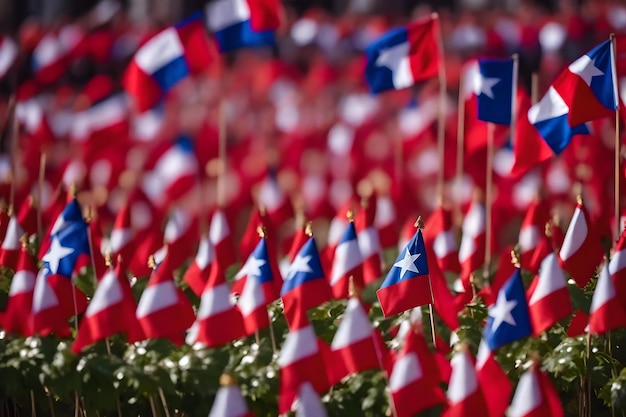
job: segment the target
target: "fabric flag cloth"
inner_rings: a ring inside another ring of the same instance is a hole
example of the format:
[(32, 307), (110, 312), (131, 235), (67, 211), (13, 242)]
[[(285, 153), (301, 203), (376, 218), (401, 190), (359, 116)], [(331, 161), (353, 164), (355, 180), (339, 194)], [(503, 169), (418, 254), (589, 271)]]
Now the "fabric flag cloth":
[(608, 40), (600, 44), (572, 63), (557, 77), (541, 100), (530, 108), (528, 112), (528, 119), (551, 149), (554, 154), (559, 154), (568, 146), (574, 134), (589, 132), (584, 122), (611, 116), (618, 107), (617, 83), (615, 74), (613, 74), (614, 54), (611, 40)]
[(214, 249), (207, 233), (201, 237), (195, 257), (194, 259), (186, 270), (183, 276), (183, 280), (188, 284), (190, 288), (197, 296), (201, 296), (206, 284), (210, 271), (210, 269), (215, 257)]
[(435, 15), (421, 21), (416, 21), (405, 26), (393, 29), (384, 34), (366, 48), (365, 53), (367, 60), (365, 74), (367, 83), (372, 93), (378, 93), (388, 90), (397, 90), (410, 87), (416, 83), (438, 75), (439, 69), (442, 61), (438, 39), (439, 35), (439, 19)]
[(17, 45), (14, 40), (9, 37), (5, 36), (0, 36), (0, 80), (5, 76), (12, 66), (16, 59), (19, 51)]
[(192, 140), (185, 136), (181, 136), (171, 143), (165, 142), (159, 145), (149, 157), (144, 168), (145, 172), (142, 178), (141, 185), (142, 190), (152, 203), (160, 207), (165, 207), (170, 203), (180, 198), (192, 189), (196, 183), (198, 174), (198, 163)]
[(227, 52), (247, 47), (273, 46), (275, 42), (275, 31), (280, 24), (279, 15), (279, 0), (217, 0), (207, 4), (205, 10), (207, 27), (214, 35), (221, 52)]
[(567, 288), (567, 279), (561, 268), (556, 254), (550, 252), (544, 259), (541, 264), (539, 271), (539, 275), (531, 282), (527, 292), (529, 314), (534, 336), (538, 336), (543, 332), (558, 322), (568, 317), (572, 311), (569, 292)]
[(478, 60), (480, 77), (474, 78), (477, 85), (475, 90), (481, 92), (478, 96), (478, 119), (487, 122), (504, 125), (510, 125), (512, 119), (513, 101), (515, 97), (514, 89), (516, 85), (515, 63), (513, 59), (502, 60), (488, 59), (482, 59)]
[(209, 227), (209, 238), (213, 246), (215, 255), (215, 263), (225, 270), (235, 262), (237, 258), (235, 252), (235, 248), (233, 238), (226, 214), (223, 209), (217, 208), (212, 215)]
[(382, 339), (371, 323), (366, 312), (358, 298), (351, 297), (348, 301), (342, 320), (333, 338), (330, 348), (330, 355), (326, 361), (327, 366), (328, 379), (331, 386), (336, 384), (349, 375), (371, 369), (386, 369), (388, 358), (387, 349)]
[(458, 249), (455, 232), (452, 222), (452, 212), (439, 205), (428, 219), (426, 224), (428, 225), (424, 232), (424, 238), (432, 247), (437, 262), (442, 271), (453, 272), (459, 273), (460, 269), (460, 265), (458, 259)]
[(624, 229), (614, 249), (614, 252), (610, 260), (609, 266), (609, 270), (613, 284), (617, 293), (617, 297), (621, 302), (624, 308), (626, 309), (626, 229)]
[[(488, 409), (483, 390), (479, 382), (473, 358), (467, 347), (466, 347), (455, 353), (451, 360), (452, 372), (447, 391), (448, 406), (443, 413), (441, 417), (462, 417), (471, 415), (482, 416), (488, 416)], [(489, 391), (490, 401), (492, 396)]]
[(72, 350), (77, 353), (86, 347), (96, 342), (119, 333), (124, 333), (128, 342), (132, 343), (142, 339), (143, 333), (139, 322), (135, 319), (136, 303), (129, 282), (119, 264), (116, 269), (111, 268), (107, 271), (99, 282), (93, 297), (80, 324), (76, 338), (72, 345)]
[(176, 269), (184, 263), (192, 252), (199, 239), (198, 232), (198, 219), (186, 210), (181, 207), (174, 207), (171, 211), (164, 230), (164, 244), (167, 248), (168, 257), (172, 268)]
[(166, 338), (177, 344), (182, 344), (184, 340), (184, 332), (190, 327), (194, 320), (194, 313), (190, 302), (181, 290), (177, 288), (174, 280), (172, 268), (167, 258), (156, 267), (151, 275), (147, 285), (142, 294), (136, 309), (136, 316), (141, 326), (145, 338)]
[(362, 257), (363, 263), (362, 267), (363, 271), (363, 281), (364, 285), (369, 285), (380, 277), (382, 273), (382, 263), (380, 238), (377, 229), (374, 224), (376, 213), (376, 200), (370, 201), (362, 202), (361, 206), (357, 213), (355, 220), (355, 225), (357, 232), (358, 247)]
[(592, 298), (589, 321), (589, 332), (592, 334), (603, 334), (609, 331), (626, 325), (626, 312), (621, 301), (617, 297), (617, 292), (610, 275), (608, 261), (601, 269), (594, 293)]
[(50, 31), (41, 39), (35, 48), (32, 53), (32, 68), (37, 82), (44, 84), (48, 84), (57, 80), (64, 74), (67, 69), (67, 59), (66, 52), (58, 35)]
[[(237, 283), (243, 282), (242, 288), (240, 294), (237, 304), (243, 315), (245, 329), (247, 334), (249, 335), (269, 325), (269, 321), (267, 305), (277, 299), (280, 295), (280, 289), (282, 285), (282, 279), (274, 276), (275, 268), (272, 268), (272, 260), (269, 255), (266, 238), (260, 238), (256, 248), (248, 258), (239, 272), (234, 276)], [(234, 292), (232, 287), (230, 292)]]
[(532, 332), (531, 324), (520, 269), (517, 268), (498, 293), (497, 299), (495, 304), (489, 307), (487, 322), (485, 327), (483, 336), (488, 345), (489, 349), (493, 351), (499, 347), (513, 342), (529, 336)]
[(469, 287), (470, 275), (483, 265), (485, 257), (486, 241), (486, 211), (484, 205), (480, 201), (474, 200), (463, 220), (462, 229), (462, 238), (458, 254), (461, 271), (460, 277), (465, 287)]
[(168, 27), (159, 32), (140, 47), (124, 73), (123, 84), (127, 92), (134, 100), (139, 111), (143, 112), (152, 108), (171, 90), (180, 82), (189, 76), (197, 74), (208, 68), (213, 59), (203, 25), (201, 13), (197, 13), (172, 26)]
[(20, 225), (16, 215), (11, 215), (5, 235), (5, 236), (0, 247), (0, 265), (13, 270), (17, 267), (17, 264), (21, 246), (20, 239), (24, 237), (25, 233), (23, 229)]
[(74, 198), (65, 208), (55, 223), (48, 248), (41, 258), (42, 267), (36, 279), (31, 316), (31, 329), (34, 334), (47, 335), (53, 332), (59, 336), (69, 335), (70, 330), (67, 320), (70, 316), (83, 313), (87, 305), (86, 295), (76, 288), (72, 280), (73, 274), (80, 265), (87, 265), (90, 261), (88, 230), (89, 226), (83, 219), (80, 207)]
[(567, 230), (564, 241), (559, 253), (559, 257), (563, 267), (577, 283), (580, 287), (584, 287), (592, 277), (601, 261), (604, 254), (600, 239), (595, 228), (590, 221), (590, 217), (582, 202), (579, 202), (576, 208)]
[(489, 348), (484, 339), (481, 339), (478, 350), (476, 361), (476, 370), (479, 383), (483, 393), (489, 393), (487, 404), (488, 412), (487, 417), (500, 417), (504, 415), (509, 403), (510, 398), (513, 391), (511, 382), (495, 358), (494, 354)]
[(232, 376), (225, 374), (220, 378), (221, 386), (217, 392), (213, 404), (209, 413), (209, 417), (254, 417), (253, 413), (249, 411), (248, 407), (239, 387)]
[(295, 417), (327, 417), (327, 413), (318, 394), (310, 383), (306, 382), (300, 386), (296, 400), (294, 402), (293, 411), (295, 411)]
[(400, 253), (377, 293), (378, 299), (385, 317), (405, 311), (414, 307), (433, 303), (427, 256), (421, 229), (418, 228), (412, 239)]
[(349, 297), (350, 285), (351, 278), (356, 288), (363, 288), (363, 270), (362, 265), (363, 261), (358, 242), (356, 229), (354, 222), (348, 222), (341, 238), (334, 252), (330, 277), (330, 284), (334, 299), (344, 299)]
[(306, 311), (327, 301), (331, 300), (332, 296), (331, 290), (327, 280), (325, 278), (315, 240), (312, 236), (308, 240), (300, 250), (291, 264), (285, 277), (281, 291), (281, 296), (283, 300), (285, 316), (291, 329), (296, 329), (306, 322)]
[[(537, 273), (538, 263), (535, 267), (531, 261), (539, 243), (544, 235), (546, 224), (550, 219), (549, 211), (546, 201), (537, 199), (532, 202), (525, 215), (521, 226), (518, 240), (520, 256), (520, 265), (522, 269), (525, 269), (533, 273)], [(540, 263), (543, 259), (543, 257), (539, 261)]]
[(269, 217), (272, 225), (278, 228), (288, 220), (293, 217), (294, 213), (293, 206), (290, 199), (283, 191), (278, 183), (275, 172), (270, 172), (260, 187), (258, 197), (258, 206), (264, 210)]
[(318, 340), (311, 325), (307, 325), (295, 330), (291, 330), (287, 335), (282, 347), (278, 361), (280, 367), (279, 400), (278, 413), (282, 414), (289, 411), (298, 397), (301, 385), (309, 382), (317, 394), (322, 394), (330, 387), (324, 371), (325, 367), (323, 352), (329, 348)]
[(6, 310), (2, 319), (2, 327), (7, 333), (25, 336), (30, 334), (29, 327), (29, 318), (32, 308), (33, 295), (37, 274), (37, 270), (34, 260), (30, 254), (26, 245), (22, 245), (19, 256), (15, 273), (11, 281), (8, 297)]
[(559, 396), (552, 384), (548, 376), (540, 370), (537, 364), (533, 364), (530, 369), (523, 374), (518, 383), (515, 393), (508, 411), (507, 416), (512, 417), (563, 417), (564, 413)]
[(395, 359), (389, 378), (389, 386), (397, 417), (413, 417), (416, 413), (430, 408), (436, 405), (445, 403), (446, 399), (444, 393), (439, 386), (440, 378), (438, 368), (424, 338), (423, 334), (414, 330), (408, 333), (400, 354)]
[(196, 318), (186, 337), (186, 343), (191, 345), (196, 343), (200, 343), (207, 347), (215, 347), (223, 345), (245, 336), (245, 329), (242, 315), (234, 300), (231, 296), (230, 289), (226, 281), (224, 270), (219, 264), (214, 264), (210, 271), (210, 275), (202, 295)]

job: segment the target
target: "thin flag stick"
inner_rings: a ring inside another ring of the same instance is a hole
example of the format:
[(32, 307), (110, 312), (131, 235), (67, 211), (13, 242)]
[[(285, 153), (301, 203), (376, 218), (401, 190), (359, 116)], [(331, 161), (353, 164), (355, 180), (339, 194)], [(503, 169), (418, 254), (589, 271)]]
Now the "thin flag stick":
[[(442, 205), (444, 193), (444, 183), (445, 153), (445, 121), (446, 99), (446, 92), (447, 88), (446, 83), (446, 77), (445, 66), (442, 61), (439, 66), (438, 74), (439, 82), (439, 96), (437, 136), (438, 152), (439, 168), (437, 186), (437, 195), (438, 203)], [(438, 31), (437, 42), (441, 60), (444, 60), (444, 54), (442, 34), (440, 25), (438, 25)], [(431, 15), (434, 20), (439, 18), (437, 12)]]
[(538, 101), (538, 93), (539, 83), (538, 74), (537, 72), (533, 72), (531, 76), (531, 104), (536, 104)]
[[(431, 301), (429, 304), (429, 310), (431, 329), (431, 333), (433, 345), (436, 349), (437, 345), (436, 338), (436, 330), (435, 326), (433, 305), (434, 301), (434, 295), (431, 281), (429, 276), (428, 280), (429, 284), (429, 288), (431, 297)], [(414, 225), (417, 229), (424, 230), (425, 226), (424, 222), (421, 216), (418, 217)]]
[(615, 120), (614, 167), (614, 195), (615, 229), (616, 227), (615, 241), (619, 238), (621, 232), (622, 226), (620, 223), (620, 169), (621, 147), (619, 123), (619, 116), (618, 93), (616, 75), (617, 74), (615, 57), (616, 45), (615, 33), (610, 33), (611, 47), (611, 52), (612, 82), (615, 112)]
[[(460, 75), (459, 82), (458, 112), (457, 127), (457, 144), (456, 167), (456, 186), (461, 187), (463, 175), (463, 168), (464, 170), (463, 162), (465, 135), (465, 96), (464, 83), (466, 82), (463, 70)], [(460, 214), (461, 210), (461, 200), (459, 197), (457, 207)]]
[(47, 156), (46, 152), (42, 152), (40, 159), (40, 163), (38, 183), (37, 198), (37, 235), (39, 244), (41, 244), (43, 237), (42, 204), (43, 206), (43, 188), (45, 176), (45, 172), (47, 160)]
[(493, 188), (493, 170), (494, 148), (494, 135), (495, 125), (488, 121), (487, 128), (487, 153), (486, 176), (485, 209), (485, 255), (483, 269), (483, 285), (488, 285), (490, 272), (492, 236), (492, 210)]

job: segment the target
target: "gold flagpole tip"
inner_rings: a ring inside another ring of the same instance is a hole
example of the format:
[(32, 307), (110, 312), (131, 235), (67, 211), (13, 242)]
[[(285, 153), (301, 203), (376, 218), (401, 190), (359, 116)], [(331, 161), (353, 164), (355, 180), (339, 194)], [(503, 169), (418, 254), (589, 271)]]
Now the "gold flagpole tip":
[(264, 238), (267, 236), (266, 233), (266, 229), (264, 226), (260, 225), (259, 225), (256, 230), (259, 235), (260, 238)]
[(154, 269), (156, 268), (156, 262), (154, 256), (155, 255), (150, 255), (148, 259), (148, 264), (149, 268)]
[(22, 249), (26, 249), (28, 245), (28, 236), (27, 234), (23, 234), (19, 239), (20, 243), (21, 243)]
[(308, 221), (305, 226), (305, 233), (307, 236), (311, 237), (313, 236), (312, 227), (312, 222), (310, 221)]
[(354, 220), (355, 215), (353, 210), (349, 209), (346, 213), (346, 216), (349, 222), (353, 222)]
[(516, 268), (520, 268), (520, 262), (516, 252), (514, 251), (516, 250), (511, 250), (511, 262)]
[(259, 204), (259, 205), (258, 209), (261, 216), (265, 216), (267, 212), (266, 207), (263, 205)]
[(76, 198), (78, 190), (77, 187), (78, 186), (74, 183), (73, 183), (69, 186), (68, 193), (74, 198)]
[(353, 275), (350, 275), (349, 278), (349, 285), (348, 294), (350, 298), (354, 297), (356, 295), (356, 291), (354, 282), (354, 278)]
[(582, 205), (583, 203), (582, 195), (579, 193), (578, 195), (577, 193), (576, 200), (577, 204)]
[(414, 226), (415, 227), (421, 230), (423, 230), (425, 226), (424, 223), (422, 216), (418, 216), (417, 220), (415, 221)]
[(9, 204), (7, 208), (6, 212), (9, 218), (10, 217), (13, 215), (14, 211), (13, 205), (11, 204)]
[(545, 228), (544, 232), (546, 237), (551, 238), (553, 233), (553, 227), (554, 225), (551, 219), (545, 224)]
[(110, 250), (107, 250), (105, 254), (104, 255), (105, 260), (105, 264), (107, 267), (111, 267), (112, 263), (111, 255)]
[(511, 59), (513, 60), (517, 60), (519, 59), (519, 55), (518, 53), (514, 53), (511, 55)]
[(609, 34), (609, 39), (611, 40), (615, 39), (615, 35), (616, 36), (614, 32), (613, 32)]
[(228, 373), (225, 373), (220, 376), (220, 385), (223, 386), (233, 386), (237, 385), (237, 382), (236, 377)]

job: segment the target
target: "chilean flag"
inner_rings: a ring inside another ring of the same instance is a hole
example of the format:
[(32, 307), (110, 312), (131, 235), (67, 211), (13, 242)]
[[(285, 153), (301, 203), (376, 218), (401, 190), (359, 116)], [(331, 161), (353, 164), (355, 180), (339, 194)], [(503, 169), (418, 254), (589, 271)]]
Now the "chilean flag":
[(570, 142), (573, 135), (577, 133), (589, 133), (584, 123), (593, 120), (611, 116), (618, 107), (617, 85), (616, 76), (613, 72), (614, 62), (614, 54), (611, 39), (600, 44), (568, 66), (552, 84), (543, 98), (528, 111), (528, 119), (535, 127), (543, 139), (555, 154), (560, 154)]
[(451, 360), (452, 372), (447, 391), (447, 395), (449, 406), (443, 413), (441, 417), (462, 417), (471, 415), (482, 416), (488, 416), (488, 410), (487, 403), (480, 384), (474, 364), (474, 359), (469, 351), (467, 346), (454, 355)]
[(388, 359), (387, 349), (382, 339), (371, 323), (366, 312), (358, 299), (353, 297), (348, 300), (348, 302), (344, 315), (331, 344), (327, 370), (330, 384), (334, 385), (340, 382), (346, 376), (371, 369), (386, 369), (386, 363)]
[(144, 333), (134, 315), (136, 308), (136, 303), (127, 277), (119, 266), (115, 269), (109, 269), (99, 282), (93, 297), (80, 324), (76, 338), (71, 348), (76, 354), (89, 345), (118, 333), (124, 333), (129, 344), (142, 339)]
[(41, 39), (33, 51), (32, 56), (32, 68), (36, 79), (39, 83), (46, 84), (54, 82), (62, 76), (67, 71), (67, 61), (66, 52), (60, 39), (56, 34), (50, 32)]
[(507, 375), (496, 360), (493, 352), (489, 349), (488, 345), (483, 338), (479, 345), (476, 361), (476, 369), (477, 377), (483, 393), (489, 393), (487, 404), (488, 412), (487, 417), (500, 417), (504, 415), (509, 403), (512, 392), (512, 385)]
[(145, 338), (166, 338), (177, 344), (182, 344), (184, 337), (184, 332), (192, 325), (194, 318), (194, 314), (191, 304), (182, 291), (176, 287), (173, 275), (173, 271), (166, 258), (153, 272), (145, 289), (142, 294), (136, 309), (136, 317), (142, 328)]
[(531, 204), (522, 222), (518, 239), (520, 254), (520, 264), (522, 268), (530, 271), (536, 274), (531, 261), (544, 233), (545, 227), (550, 218), (547, 204), (542, 200), (534, 200)]
[(529, 314), (534, 336), (538, 336), (543, 332), (559, 321), (566, 318), (571, 314), (572, 310), (566, 277), (560, 266), (556, 254), (551, 252), (543, 259), (539, 270), (539, 274), (530, 285), (527, 292)]
[(207, 4), (205, 11), (208, 29), (214, 34), (221, 52), (227, 52), (242, 48), (249, 47), (272, 46), (275, 42), (275, 30), (279, 25), (279, 0), (217, 0)]
[(27, 247), (23, 244), (19, 257), (16, 270), (11, 281), (7, 303), (7, 307), (2, 320), (2, 327), (7, 333), (25, 336), (30, 334), (28, 318), (32, 309), (33, 294), (35, 286), (37, 271), (34, 261), (28, 251)]
[(597, 267), (601, 261), (604, 254), (599, 237), (590, 221), (590, 217), (582, 202), (579, 202), (576, 208), (567, 230), (563, 244), (560, 250), (559, 255), (563, 268), (567, 271), (580, 287), (584, 287), (589, 281), (594, 274)]
[(613, 284), (617, 293), (617, 297), (621, 302), (623, 307), (626, 308), (626, 229), (624, 229), (615, 247), (613, 255), (610, 260), (609, 266), (609, 270)]
[(438, 206), (427, 221), (428, 227), (424, 232), (426, 240), (432, 245), (432, 249), (436, 256), (436, 260), (439, 266), (442, 271), (454, 272), (458, 273), (460, 270), (460, 265), (458, 259), (458, 248), (456, 236), (452, 223), (452, 215), (451, 211), (440, 206)]
[(200, 343), (208, 347), (215, 347), (223, 345), (245, 336), (245, 330), (242, 315), (231, 295), (230, 289), (225, 279), (224, 270), (219, 263), (214, 263), (207, 283), (203, 292), (195, 321), (187, 334), (186, 343), (191, 344)]
[[(89, 254), (88, 225), (80, 216), (80, 219), (66, 220), (58, 231), (51, 236), (51, 242), (46, 252), (41, 259), (43, 263), (42, 268), (36, 279), (31, 316), (32, 332), (45, 336), (53, 332), (59, 336), (69, 335), (70, 330), (67, 322), (67, 318), (85, 311), (87, 304), (86, 295), (77, 289), (72, 281), (72, 276), (78, 265), (89, 261)], [(68, 206), (78, 205), (74, 199)]]
[(363, 288), (362, 256), (359, 248), (355, 226), (353, 222), (349, 222), (336, 248), (335, 248), (331, 271), (330, 282), (334, 298), (339, 299), (343, 299), (348, 298), (349, 294), (350, 280), (352, 276), (354, 285), (358, 288)]
[(299, 390), (302, 385), (309, 382), (317, 393), (321, 394), (329, 388), (329, 383), (326, 376), (323, 352), (329, 348), (317, 339), (312, 326), (309, 324), (296, 330), (290, 331), (287, 335), (282, 347), (278, 361), (280, 368), (279, 405), (278, 410), (279, 414), (286, 413), (291, 409), (295, 399), (299, 396)]
[(626, 311), (623, 306), (623, 302), (618, 299), (616, 290), (610, 276), (608, 263), (605, 263), (600, 273), (592, 299), (589, 321), (589, 332), (592, 334), (603, 334), (609, 331), (626, 325)]
[(280, 289), (282, 281), (279, 277), (274, 277), (274, 272), (277, 268), (272, 268), (272, 260), (269, 255), (266, 239), (261, 238), (255, 249), (246, 261), (242, 268), (235, 276), (236, 282), (243, 282), (243, 284), (237, 304), (242, 312), (244, 319), (244, 324), (247, 334), (251, 334), (269, 325), (268, 314), (266, 306), (279, 297)]
[(548, 376), (540, 370), (538, 364), (533, 364), (530, 369), (523, 374), (519, 381), (512, 401), (508, 411), (507, 416), (512, 417), (563, 417), (564, 413), (558, 393), (552, 385)]
[(284, 303), (284, 313), (291, 328), (299, 328), (306, 317), (306, 311), (327, 301), (331, 300), (332, 296), (330, 286), (325, 278), (314, 237), (310, 237), (309, 239), (300, 250), (291, 264), (285, 277), (281, 291), (281, 295)]
[(206, 234), (201, 237), (195, 257), (185, 272), (183, 279), (197, 296), (201, 296), (206, 284), (210, 272), (210, 268), (214, 260), (215, 256), (213, 245), (210, 240), (208, 234)]
[(388, 90), (398, 90), (413, 86), (417, 82), (437, 76), (442, 59), (440, 55), (440, 48), (438, 43), (439, 27), (438, 17), (434, 15), (424, 20), (412, 22), (406, 26), (392, 29), (368, 46), (365, 52), (367, 60), (365, 72), (367, 83), (371, 92), (376, 94)]
[(191, 190), (196, 183), (198, 172), (198, 163), (191, 139), (182, 136), (170, 144), (165, 144), (156, 149), (147, 162), (142, 180), (142, 189), (151, 201), (158, 206), (163, 207), (169, 203), (178, 199)]
[(382, 267), (381, 246), (378, 231), (374, 225), (374, 221), (376, 214), (376, 200), (362, 203), (355, 220), (355, 224), (357, 231), (357, 237), (358, 245), (363, 261), (362, 267), (363, 271), (363, 281), (364, 285), (370, 284), (379, 278), (382, 273)]
[(196, 13), (175, 25), (165, 28), (145, 43), (135, 54), (124, 74), (123, 83), (124, 87), (128, 93), (135, 101), (139, 111), (145, 111), (155, 106), (163, 97), (167, 93), (186, 77), (199, 73), (204, 70), (211, 64), (212, 58), (200, 13)]
[(389, 387), (396, 412), (398, 417), (411, 417), (419, 412), (446, 402), (445, 394), (439, 386), (440, 378), (438, 367), (432, 355), (422, 334), (414, 330), (408, 333), (401, 352), (395, 359), (389, 378)]
[(426, 250), (421, 230), (419, 228), (412, 239), (400, 253), (377, 293), (384, 316), (387, 317), (421, 305), (433, 303)]

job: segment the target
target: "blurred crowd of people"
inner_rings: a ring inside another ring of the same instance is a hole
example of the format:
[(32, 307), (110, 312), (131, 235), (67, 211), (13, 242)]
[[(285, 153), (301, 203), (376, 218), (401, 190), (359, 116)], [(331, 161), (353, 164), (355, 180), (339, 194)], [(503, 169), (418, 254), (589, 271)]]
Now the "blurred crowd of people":
[[(52, 136), (41, 143), (28, 128), (35, 110), (28, 108), (18, 115), (20, 131), (15, 152), (16, 203), (25, 198), (37, 184), (42, 151), (46, 153), (44, 205), (60, 183), (77, 185), (98, 208), (102, 218), (112, 218), (140, 176), (146, 156), (160, 143), (183, 135), (193, 139), (200, 169), (208, 175), (201, 188), (203, 198), (188, 197), (184, 204), (193, 210), (200, 200), (205, 208), (217, 204), (216, 181), (220, 123), (224, 121), (228, 146), (227, 205), (236, 213), (255, 201), (259, 186), (268, 174), (275, 175), (281, 188), (310, 219), (331, 218), (350, 196), (374, 192), (393, 195), (397, 222), (414, 213), (427, 214), (437, 204), (436, 183), (438, 172), (443, 169), (447, 183), (446, 200), (467, 205), (475, 193), (473, 187), (484, 188), (484, 152), (465, 157), (462, 186), (453, 181), (457, 175), (457, 99), (463, 63), (478, 56), (505, 57), (517, 52), (520, 56), (520, 81), (530, 92), (532, 72), (538, 73), (540, 95), (562, 69), (594, 45), (626, 29), (626, 2), (613, 0), (563, 0), (549, 6), (534, 1), (503, 2), (498, 8), (485, 1), (460, 1), (452, 9), (419, 2), (383, 2), (352, 1), (338, 14), (332, 6), (303, 8), (295, 2), (285, 2), (276, 47), (242, 51), (216, 57), (212, 70), (178, 85), (160, 108), (140, 115), (124, 100), (122, 115), (127, 122), (97, 144), (83, 142), (79, 115), (121, 91), (121, 76), (137, 48), (171, 20), (137, 18), (137, 3), (149, 7), (151, 1), (118, 3), (113, 0), (102, 0), (77, 18), (50, 21), (27, 17), (9, 37), (15, 41), (19, 52), (15, 62), (0, 81), (0, 112), (3, 116), (5, 162), (0, 172), (6, 202), (11, 178), (9, 166), (12, 136), (7, 118), (10, 99), (14, 95), (19, 105), (35, 98), (49, 125)], [(446, 115), (446, 159), (441, 167), (437, 155), (438, 79), (404, 90), (372, 96), (364, 83), (364, 47), (387, 30), (435, 11), (439, 12), (444, 41), (447, 94)], [(509, 178), (510, 147), (505, 146), (496, 153), (496, 213), (502, 225), (523, 212), (539, 189), (570, 200), (574, 182), (593, 184), (588, 207), (597, 218), (612, 212), (612, 167), (605, 162), (612, 156), (612, 121), (600, 121), (594, 133), (600, 137), (600, 147), (582, 143), (548, 166), (521, 179)], [(37, 48), (51, 36), (56, 43), (51, 52), (62, 56), (62, 68), (52, 80), (37, 78)], [(178, 8), (177, 14), (191, 13), (187, 4)], [(393, 13), (394, 7), (410, 9), (410, 13)]]

